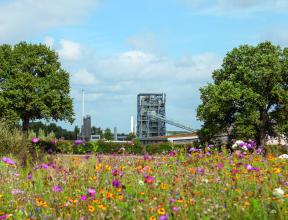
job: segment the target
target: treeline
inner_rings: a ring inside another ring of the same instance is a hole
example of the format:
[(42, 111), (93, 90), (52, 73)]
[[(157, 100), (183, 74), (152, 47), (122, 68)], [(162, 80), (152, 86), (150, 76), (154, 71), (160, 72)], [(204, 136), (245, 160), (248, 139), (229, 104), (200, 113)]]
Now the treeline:
[(59, 139), (72, 140), (76, 140), (77, 138), (78, 133), (79, 135), (80, 130), (77, 125), (76, 127), (75, 125), (74, 131), (68, 131), (67, 129), (63, 129), (61, 126), (57, 126), (57, 124), (55, 123), (45, 124), (41, 122), (31, 122), (29, 127), (30, 131), (34, 131), (37, 136), (39, 135), (39, 131), (41, 130), (47, 135), (52, 132), (54, 133), (56, 138)]

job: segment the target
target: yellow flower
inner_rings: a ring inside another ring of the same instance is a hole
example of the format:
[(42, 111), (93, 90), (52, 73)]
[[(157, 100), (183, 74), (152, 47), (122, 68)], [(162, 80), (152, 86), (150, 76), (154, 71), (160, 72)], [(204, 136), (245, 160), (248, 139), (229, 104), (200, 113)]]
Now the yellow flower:
[(89, 205), (88, 207), (88, 211), (91, 213), (92, 213), (96, 210), (95, 209), (93, 206)]
[(162, 190), (166, 190), (167, 189), (167, 185), (165, 183), (161, 183), (160, 187)]
[(148, 219), (151, 220), (156, 220), (156, 217), (154, 216), (152, 216)]
[(159, 215), (165, 215), (166, 212), (164, 208), (159, 208), (157, 211)]
[(273, 171), (276, 175), (277, 174), (281, 173), (281, 169), (279, 168), (274, 168)]
[(118, 199), (122, 201), (123, 199), (123, 195), (118, 195)]

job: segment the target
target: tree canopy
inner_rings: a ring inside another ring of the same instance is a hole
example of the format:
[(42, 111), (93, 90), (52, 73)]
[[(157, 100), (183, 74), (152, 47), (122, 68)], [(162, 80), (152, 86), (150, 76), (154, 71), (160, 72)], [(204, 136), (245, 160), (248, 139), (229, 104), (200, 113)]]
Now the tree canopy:
[(288, 127), (288, 48), (283, 49), (274, 45), (270, 42), (264, 42), (255, 46), (245, 45), (235, 48), (227, 54), (220, 69), (215, 70), (212, 75), (214, 82), (200, 88), (202, 104), (199, 105), (197, 111), (197, 117), (204, 122), (199, 135), (204, 139), (209, 140), (214, 136), (225, 133), (231, 141), (234, 138), (252, 138), (256, 140), (259, 145), (263, 145), (268, 136), (274, 137), (282, 135), (287, 135)]
[(41, 44), (33, 44), (22, 42), (13, 46), (5, 44), (0, 46), (0, 106), (3, 110), (0, 114), (0, 118), (8, 118), (12, 116), (14, 120), (22, 121), (22, 127), (24, 131), (28, 131), (29, 122), (39, 119), (54, 120), (61, 120), (73, 122), (73, 111), (72, 100), (70, 96), (69, 74), (61, 67), (57, 53), (46, 46)]

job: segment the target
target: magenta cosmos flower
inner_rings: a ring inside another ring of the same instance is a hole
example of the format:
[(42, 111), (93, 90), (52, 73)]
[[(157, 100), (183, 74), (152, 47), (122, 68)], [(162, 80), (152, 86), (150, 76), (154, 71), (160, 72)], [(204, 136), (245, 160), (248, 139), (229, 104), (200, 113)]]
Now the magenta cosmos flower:
[(63, 190), (61, 186), (55, 185), (57, 186), (53, 186), (52, 190), (55, 192), (62, 192)]
[(32, 138), (32, 143), (36, 144), (37, 143), (39, 142), (39, 138), (35, 137)]

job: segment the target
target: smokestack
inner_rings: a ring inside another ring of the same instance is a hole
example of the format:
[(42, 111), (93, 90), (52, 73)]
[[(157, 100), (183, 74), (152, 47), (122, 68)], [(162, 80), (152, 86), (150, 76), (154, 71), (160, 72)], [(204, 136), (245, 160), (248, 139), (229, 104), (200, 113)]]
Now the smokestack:
[(131, 121), (130, 126), (130, 132), (133, 133), (134, 133), (134, 119), (132, 115), (131, 116), (131, 120), (130, 123)]
[(117, 127), (114, 127), (114, 140), (117, 141), (118, 140), (117, 133)]

